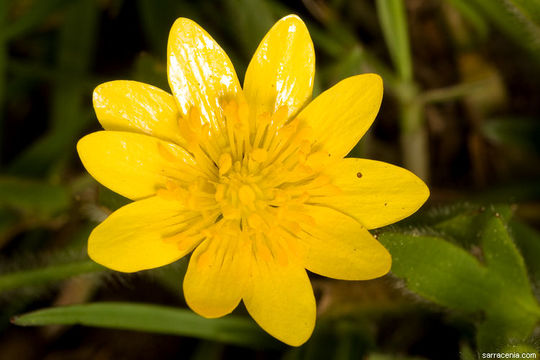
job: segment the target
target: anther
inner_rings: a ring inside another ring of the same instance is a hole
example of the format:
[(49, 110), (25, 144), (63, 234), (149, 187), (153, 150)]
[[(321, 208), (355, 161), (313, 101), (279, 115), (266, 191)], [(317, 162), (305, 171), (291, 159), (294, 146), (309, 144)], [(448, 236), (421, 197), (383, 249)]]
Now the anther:
[(221, 154), (219, 159), (218, 161), (219, 171), (219, 175), (222, 176), (224, 175), (231, 169), (232, 165), (232, 158), (230, 154), (228, 153), (224, 153), (222, 154)]
[(223, 184), (219, 184), (216, 186), (215, 199), (218, 203), (219, 202), (223, 201), (225, 194), (225, 185)]

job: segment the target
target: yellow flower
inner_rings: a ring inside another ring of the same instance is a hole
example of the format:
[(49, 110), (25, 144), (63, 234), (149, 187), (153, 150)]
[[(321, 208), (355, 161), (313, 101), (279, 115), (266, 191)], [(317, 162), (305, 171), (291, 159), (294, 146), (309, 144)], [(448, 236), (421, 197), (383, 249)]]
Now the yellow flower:
[(112, 81), (96, 87), (93, 98), (96, 114), (105, 131), (96, 132), (81, 138), (77, 147), (82, 162), (91, 175), (108, 188), (135, 201), (114, 212), (90, 234), (88, 255), (98, 263), (117, 271), (130, 272), (159, 267), (174, 262), (193, 251), (183, 285), (187, 304), (197, 313), (208, 318), (221, 317), (233, 311), (242, 299), (251, 316), (264, 330), (285, 343), (297, 346), (309, 339), (314, 327), (316, 307), (312, 288), (306, 270), (335, 279), (364, 280), (380, 277), (390, 271), (391, 259), (389, 252), (367, 231), (395, 222), (415, 212), (427, 199), (429, 192), (425, 184), (407, 170), (381, 162), (363, 159), (344, 158), (370, 126), (379, 109), (383, 91), (381, 78), (373, 74), (353, 76), (338, 83), (311, 102), (315, 62), (313, 45), (305, 24), (296, 16), (287, 16), (276, 23), (262, 41), (249, 65), (242, 90), (230, 59), (208, 33), (191, 20), (180, 18), (174, 23), (169, 36), (167, 52), (168, 79), (173, 95), (152, 86), (132, 81)]

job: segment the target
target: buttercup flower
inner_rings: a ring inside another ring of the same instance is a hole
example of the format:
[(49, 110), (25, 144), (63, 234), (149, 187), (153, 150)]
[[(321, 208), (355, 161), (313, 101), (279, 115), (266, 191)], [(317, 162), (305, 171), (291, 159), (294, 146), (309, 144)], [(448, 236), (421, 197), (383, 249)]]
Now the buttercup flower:
[(232, 312), (242, 300), (249, 313), (264, 330), (285, 343), (297, 346), (303, 344), (313, 332), (316, 310), (313, 292), (306, 270), (335, 279), (364, 280), (380, 277), (390, 271), (391, 259), (389, 253), (368, 231), (397, 221), (415, 212), (427, 199), (429, 191), (423, 182), (407, 170), (381, 162), (354, 158), (344, 158), (370, 126), (379, 109), (383, 91), (381, 78), (373, 74), (353, 76), (338, 83), (311, 101), (315, 63), (313, 45), (305, 25), (297, 16), (287, 16), (276, 23), (262, 41), (249, 64), (242, 89), (230, 59), (208, 33), (191, 20), (179, 18), (171, 29), (167, 51), (167, 69), (172, 95), (155, 87), (134, 81), (111, 81), (96, 87), (93, 98), (96, 114), (105, 131), (95, 132), (81, 139), (77, 146), (81, 160), (90, 174), (106, 187), (134, 201), (114, 212), (91, 233), (87, 251), (93, 260), (113, 270), (131, 272), (154, 268), (171, 263), (192, 252), (183, 286), (187, 303), (196, 313), (209, 318), (220, 317)]

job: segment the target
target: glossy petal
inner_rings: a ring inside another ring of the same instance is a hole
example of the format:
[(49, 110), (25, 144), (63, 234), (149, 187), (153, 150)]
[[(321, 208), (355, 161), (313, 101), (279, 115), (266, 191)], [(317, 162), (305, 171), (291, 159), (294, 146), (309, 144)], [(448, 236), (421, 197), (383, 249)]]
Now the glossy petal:
[(422, 206), (429, 196), (429, 190), (423, 181), (407, 170), (387, 163), (372, 160), (351, 158), (346, 158), (330, 166), (325, 171), (333, 180), (334, 184), (342, 189), (339, 195), (317, 198), (316, 202), (327, 205), (351, 216), (356, 219), (369, 229), (381, 227), (398, 221), (413, 214)]
[(192, 250), (196, 244), (194, 243), (180, 250), (177, 244), (164, 241), (163, 237), (177, 224), (187, 217), (194, 215), (183, 210), (179, 202), (164, 200), (158, 197), (152, 197), (147, 199), (134, 202), (123, 207), (114, 212), (103, 222), (94, 229), (89, 237), (88, 248), (88, 254), (94, 261), (113, 270), (125, 272), (132, 272), (159, 267), (176, 261)]
[(194, 252), (191, 258), (183, 284), (186, 301), (192, 310), (207, 318), (214, 318), (223, 316), (233, 311), (239, 303), (243, 294), (245, 284), (249, 276), (250, 254), (246, 245), (237, 238), (223, 238), (204, 241)]
[(285, 265), (274, 259), (263, 259), (256, 257), (253, 261), (251, 284), (247, 289), (244, 302), (248, 311), (255, 321), (267, 332), (281, 341), (293, 346), (300, 346), (310, 337), (315, 323), (316, 309), (313, 291), (307, 273), (301, 265), (294, 261), (290, 261)]
[(259, 114), (263, 112), (274, 113), (280, 106), (287, 106), (289, 117), (297, 113), (312, 96), (313, 82), (315, 67), (315, 56), (312, 41), (305, 25), (300, 18), (294, 15), (289, 15), (277, 22), (266, 35), (257, 49), (249, 65), (245, 76), (244, 91), (246, 98), (252, 109), (256, 109), (254, 113)]
[(365, 227), (350, 217), (332, 209), (320, 206), (306, 206), (307, 214), (313, 218), (314, 222), (312, 225), (302, 224), (303, 232), (301, 236), (304, 253), (304, 263), (306, 268), (315, 273), (332, 278), (346, 280), (366, 280), (375, 278), (385, 275), (391, 268), (391, 257), (387, 250), (369, 233)]
[(184, 18), (180, 18), (175, 21), (170, 32), (167, 50), (167, 64), (169, 83), (178, 104), (181, 114), (187, 116), (191, 107), (196, 106), (201, 113), (201, 122), (211, 124), (214, 129), (219, 129), (222, 118), (222, 113), (219, 100), (226, 98), (235, 97), (241, 90), (233, 65), (224, 51), (206, 31), (193, 21)]
[(94, 90), (93, 99), (94, 108), (99, 121), (105, 130), (126, 131), (143, 133), (176, 143), (181, 145), (185, 143), (179, 132), (178, 122), (180, 114), (178, 112), (174, 97), (170, 94), (156, 87), (135, 81), (111, 81), (100, 85)]
[(374, 74), (364, 74), (351, 77), (343, 80), (321, 94), (309, 104), (298, 116), (304, 124), (310, 127), (315, 141), (314, 146), (329, 152), (332, 157), (341, 158), (348, 154), (371, 125), (379, 109), (382, 99), (383, 90), (381, 77)]
[(92, 176), (103, 185), (120, 194), (131, 199), (138, 199), (154, 195), (158, 188), (164, 188), (168, 179), (176, 179), (188, 181), (193, 179), (195, 175), (194, 161), (189, 153), (177, 145), (160, 140), (156, 138), (141, 134), (124, 132), (102, 131), (87, 135), (78, 142), (77, 149), (83, 165)]

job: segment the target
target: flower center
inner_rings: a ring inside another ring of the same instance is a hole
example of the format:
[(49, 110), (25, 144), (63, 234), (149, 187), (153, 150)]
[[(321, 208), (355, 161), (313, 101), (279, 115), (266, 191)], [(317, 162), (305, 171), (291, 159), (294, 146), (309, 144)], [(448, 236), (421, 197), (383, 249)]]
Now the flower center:
[(231, 220), (236, 220), (244, 218), (248, 218), (250, 214), (265, 207), (265, 201), (269, 196), (262, 190), (267, 190), (263, 187), (261, 190), (260, 181), (261, 176), (255, 172), (251, 172), (238, 161), (232, 164), (231, 155), (228, 153), (222, 155), (219, 170), (219, 180), (216, 185), (215, 198), (221, 210), (224, 219)]
[(188, 141), (187, 149), (195, 158), (200, 175), (196, 180), (188, 183), (170, 181), (165, 189), (159, 189), (158, 195), (176, 199), (194, 212), (193, 220), (178, 228), (172, 235), (164, 237), (166, 241), (179, 241), (179, 247), (186, 236), (202, 238), (218, 238), (225, 233), (235, 233), (246, 238), (267, 243), (270, 238), (288, 238), (287, 242), (294, 241), (303, 224), (313, 221), (303, 210), (304, 204), (315, 202), (317, 197), (334, 194), (339, 191), (322, 171), (330, 159), (328, 153), (313, 148), (309, 128), (301, 125), (299, 119), (288, 120), (288, 107), (280, 107), (273, 115), (266, 114), (252, 115), (244, 102), (226, 101), (221, 104), (224, 115), (222, 121), (211, 124), (201, 122), (201, 115), (197, 108), (192, 108), (187, 119), (181, 118), (179, 122), (182, 135)]

